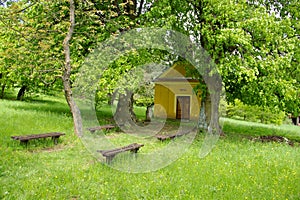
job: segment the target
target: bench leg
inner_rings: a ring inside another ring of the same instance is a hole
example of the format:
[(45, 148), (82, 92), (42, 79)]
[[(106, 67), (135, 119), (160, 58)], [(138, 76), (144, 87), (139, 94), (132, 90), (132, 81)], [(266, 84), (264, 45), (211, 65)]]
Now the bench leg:
[(134, 149), (130, 151), (132, 155), (134, 158), (135, 159), (137, 159), (138, 155), (138, 153), (137, 153), (139, 149), (140, 148), (135, 148), (137, 149)]
[(23, 145), (25, 145), (27, 148), (28, 142), (30, 140), (20, 140), (20, 144)]
[(131, 152), (136, 154), (138, 152), (139, 148), (135, 148), (135, 149), (130, 150)]
[(55, 145), (59, 144), (58, 143), (58, 140), (60, 136), (56, 136), (52, 137), (53, 140)]
[(106, 158), (106, 162), (107, 164), (111, 164), (112, 161), (116, 154), (117, 155), (119, 153), (127, 151), (130, 151), (130, 153), (133, 157), (134, 155), (134, 158), (137, 158), (137, 153), (140, 147), (136, 147), (132, 149), (129, 149), (117, 152), (108, 156), (109, 155), (103, 155), (103, 153), (102, 151), (102, 156), (104, 156)]
[(107, 156), (106, 158), (106, 162), (107, 164), (111, 164), (112, 161), (114, 157), (114, 155), (110, 156)]
[(139, 149), (133, 149), (135, 150), (131, 150), (130, 152), (136, 154), (138, 150)]

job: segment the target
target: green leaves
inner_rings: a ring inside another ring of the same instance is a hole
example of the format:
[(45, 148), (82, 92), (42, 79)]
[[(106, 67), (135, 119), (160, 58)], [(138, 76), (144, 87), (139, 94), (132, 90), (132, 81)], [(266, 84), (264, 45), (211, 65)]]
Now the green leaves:
[(99, 104), (100, 102), (108, 99), (108, 94), (112, 94), (116, 92), (123, 94), (128, 90), (132, 92), (137, 93), (137, 98), (149, 98), (153, 100), (153, 90), (154, 85), (149, 83), (162, 71), (161, 65), (155, 63), (151, 65), (151, 63), (157, 61), (161, 62), (160, 56), (161, 52), (157, 50), (145, 49), (138, 50), (133, 50), (119, 57), (106, 68), (102, 71), (97, 90), (97, 99)]
[[(145, 15), (148, 19), (147, 24), (151, 26), (156, 25), (162, 27), (171, 27), (189, 35), (207, 51), (218, 66), (219, 73), (221, 73), (227, 96), (227, 100), (233, 102), (236, 98), (240, 99), (243, 103), (254, 105), (277, 107), (286, 112), (300, 112), (299, 101), (299, 72), (298, 67), (300, 59), (299, 40), (299, 11), (295, 8), (300, 6), (298, 1), (291, 1), (280, 0), (275, 2), (271, 2), (262, 0), (254, 1), (245, 1), (233, 2), (229, 0), (198, 1), (200, 2), (172, 0), (171, 2), (161, 1), (153, 6), (153, 8)], [(171, 10), (167, 9), (171, 6)], [(169, 26), (169, 22), (173, 23)]]
[[(228, 100), (233, 102), (236, 98), (240, 99), (243, 103), (277, 107), (287, 112), (300, 113), (299, 101), (300, 75), (299, 67), (300, 57), (300, 44), (299, 40), (300, 30), (299, 20), (300, 16), (299, 8), (300, 4), (295, 0), (290, 1), (282, 0), (275, 1), (257, 0), (235, 2), (228, 0), (193, 1), (187, 0), (163, 0), (159, 1), (144, 1), (143, 5), (133, 5), (128, 2), (104, 2), (76, 1), (76, 23), (74, 35), (70, 44), (73, 68), (72, 79), (76, 78), (76, 73), (86, 57), (99, 43), (112, 36), (135, 27), (162, 27), (175, 30), (190, 35), (191, 39), (199, 44), (207, 51), (218, 66), (218, 71), (221, 73)], [(22, 85), (23, 81), (35, 87), (35, 82), (50, 82), (62, 74), (63, 59), (62, 42), (68, 27), (69, 5), (67, 0), (41, 1), (27, 1), (21, 1), (11, 2), (10, 6), (0, 8), (0, 67), (0, 72), (7, 75), (1, 81), (11, 85), (15, 83)], [(100, 86), (107, 87), (109, 91), (116, 85), (122, 75), (131, 70), (136, 66), (145, 63), (159, 60), (168, 54), (162, 51), (150, 55), (147, 49), (137, 52), (130, 52), (117, 60), (108, 68), (100, 82)]]

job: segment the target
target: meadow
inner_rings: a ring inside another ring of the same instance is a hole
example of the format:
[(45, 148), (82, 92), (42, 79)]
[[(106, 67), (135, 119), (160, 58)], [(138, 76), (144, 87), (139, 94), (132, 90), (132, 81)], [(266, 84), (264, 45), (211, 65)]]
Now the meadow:
[[(228, 119), (224, 119), (224, 127), (225, 137), (221, 137), (212, 151), (205, 158), (199, 158), (199, 150), (204, 139), (204, 135), (198, 135), (185, 153), (178, 159), (164, 168), (146, 173), (128, 173), (114, 169), (99, 161), (87, 150), (80, 139), (73, 134), (72, 120), (67, 105), (62, 97), (41, 96), (27, 101), (0, 100), (0, 199), (277, 199), (300, 199), (300, 127), (289, 125), (274, 126)], [(49, 132), (54, 131), (63, 132), (67, 134), (61, 138), (58, 145), (54, 145), (51, 140), (32, 141), (27, 146), (21, 145), (9, 137), (17, 135)], [(271, 142), (265, 143), (251, 140), (250, 137), (256, 137), (262, 135), (279, 135), (287, 137), (296, 143), (293, 147), (284, 143)], [(122, 137), (121, 141), (126, 141), (126, 135), (118, 132), (110, 132), (109, 137)], [(158, 148), (163, 145), (168, 145), (156, 140), (151, 140), (152, 148)], [(103, 118), (103, 124), (109, 116), (109, 113), (103, 112), (98, 115)], [(140, 154), (151, 149), (141, 148)], [(136, 111), (141, 117), (143, 109)]]

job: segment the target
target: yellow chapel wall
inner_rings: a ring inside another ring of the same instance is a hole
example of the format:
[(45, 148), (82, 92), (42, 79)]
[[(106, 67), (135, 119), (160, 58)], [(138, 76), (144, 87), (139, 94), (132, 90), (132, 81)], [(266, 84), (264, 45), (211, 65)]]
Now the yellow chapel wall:
[(190, 119), (195, 120), (197, 120), (199, 115), (201, 103), (201, 100), (199, 96), (193, 91), (193, 87), (194, 87), (199, 83), (181, 82), (161, 82), (155, 84), (155, 89), (154, 104), (155, 102), (154, 111), (154, 117), (176, 119), (176, 100), (177, 96), (190, 96)]

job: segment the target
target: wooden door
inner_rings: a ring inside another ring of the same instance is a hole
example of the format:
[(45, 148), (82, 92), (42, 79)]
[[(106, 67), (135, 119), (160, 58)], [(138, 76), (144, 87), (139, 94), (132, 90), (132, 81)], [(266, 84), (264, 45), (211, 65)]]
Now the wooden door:
[(185, 119), (189, 120), (190, 118), (190, 97), (188, 96), (179, 96), (177, 97), (176, 110), (176, 118), (179, 119)]

